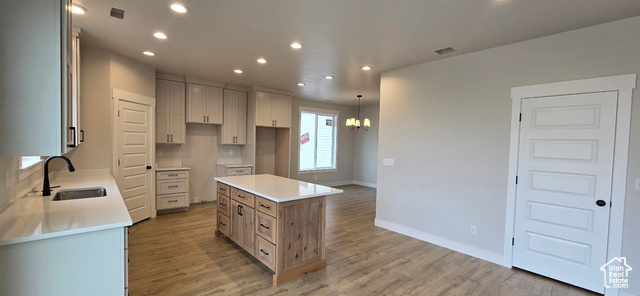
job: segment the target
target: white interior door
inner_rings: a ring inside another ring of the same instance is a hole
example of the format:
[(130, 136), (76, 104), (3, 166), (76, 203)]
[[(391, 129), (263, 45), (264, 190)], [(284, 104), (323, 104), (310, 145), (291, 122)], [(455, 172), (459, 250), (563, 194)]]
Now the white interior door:
[(120, 91), (114, 90), (114, 97), (117, 106), (116, 123), (117, 150), (116, 181), (133, 222), (135, 223), (151, 217), (152, 210), (151, 199), (153, 187), (152, 183), (153, 143), (152, 133), (153, 115), (153, 99)]
[(616, 124), (617, 92), (605, 92), (526, 99), (522, 100), (522, 111), (518, 162), (513, 259), (514, 266), (600, 293), (604, 293), (603, 276), (599, 268), (606, 263), (613, 167)]

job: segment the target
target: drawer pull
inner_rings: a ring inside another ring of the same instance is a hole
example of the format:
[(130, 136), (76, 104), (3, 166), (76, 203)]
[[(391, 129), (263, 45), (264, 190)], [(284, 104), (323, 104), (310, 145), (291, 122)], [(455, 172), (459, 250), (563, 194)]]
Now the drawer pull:
[(171, 203), (178, 202), (178, 200), (170, 200), (167, 202)]
[(260, 253), (261, 252), (266, 255), (268, 256), (270, 254), (266, 252), (262, 249), (260, 249)]
[(227, 191), (226, 188), (222, 187), (219, 187), (219, 190), (223, 191)]
[(220, 222), (220, 225), (225, 226), (227, 225), (223, 222)]
[(270, 206), (264, 205), (265, 204), (260, 204), (260, 206), (266, 208), (266, 209), (270, 209)]
[(178, 174), (168, 174), (168, 176), (178, 176)]
[(176, 188), (179, 186), (177, 185), (170, 185), (172, 186), (168, 186), (168, 188)]
[(237, 197), (242, 198), (244, 199), (245, 197), (239, 194), (238, 193)]
[(220, 202), (220, 206), (224, 207), (228, 205), (227, 204), (221, 203)]
[(260, 223), (260, 226), (266, 229), (269, 229), (270, 227), (263, 225), (265, 224)]

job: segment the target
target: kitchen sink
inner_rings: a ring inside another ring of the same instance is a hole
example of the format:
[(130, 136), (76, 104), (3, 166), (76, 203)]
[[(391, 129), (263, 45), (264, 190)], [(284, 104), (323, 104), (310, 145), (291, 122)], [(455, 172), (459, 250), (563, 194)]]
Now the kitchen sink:
[(106, 188), (104, 187), (92, 187), (94, 188), (89, 188), (71, 189), (61, 190), (56, 193), (51, 201), (59, 201), (80, 199), (100, 197), (103, 197), (107, 195)]

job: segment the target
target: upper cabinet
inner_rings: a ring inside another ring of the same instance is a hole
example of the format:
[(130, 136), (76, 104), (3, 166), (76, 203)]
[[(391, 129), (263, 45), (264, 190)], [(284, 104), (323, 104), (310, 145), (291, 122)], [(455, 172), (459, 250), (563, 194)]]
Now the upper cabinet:
[(221, 128), (221, 132), (218, 138), (221, 145), (246, 145), (247, 123), (247, 93), (244, 91), (240, 91), (228, 89), (224, 89), (224, 110), (223, 114), (224, 118)]
[(156, 79), (156, 143), (161, 143), (184, 144), (186, 132), (185, 113), (185, 82), (176, 81), (161, 79)]
[(255, 91), (256, 121), (256, 126), (275, 127), (281, 127), (290, 128), (291, 124), (291, 96), (261, 91)]
[(0, 9), (0, 65), (0, 85), (2, 85), (2, 96), (0, 100), (0, 156), (37, 156), (60, 155), (67, 152), (67, 109), (72, 81), (71, 74), (72, 65), (71, 26), (70, 0), (22, 0), (10, 2), (11, 9)]
[(67, 104), (67, 146), (69, 150), (76, 147), (85, 141), (85, 135), (84, 131), (81, 127), (81, 117), (80, 106), (81, 102), (80, 95), (80, 38), (81, 28), (72, 28), (71, 49), (71, 56), (70, 85), (71, 89)]
[(187, 78), (187, 112), (186, 123), (193, 123), (216, 124), (223, 124), (223, 88), (224, 84), (207, 84)]

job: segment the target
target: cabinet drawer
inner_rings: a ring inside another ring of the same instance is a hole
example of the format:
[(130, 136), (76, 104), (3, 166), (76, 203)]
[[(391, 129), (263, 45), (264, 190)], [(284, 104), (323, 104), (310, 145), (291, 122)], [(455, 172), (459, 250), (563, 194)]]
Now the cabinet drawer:
[(225, 195), (225, 196), (229, 196), (230, 192), (230, 186), (219, 182), (217, 184), (217, 190), (218, 194)]
[(218, 216), (218, 223), (217, 221), (218, 226), (217, 229), (222, 233), (225, 235), (229, 236), (230, 222), (230, 221), (229, 217), (223, 215), (219, 212), (217, 218)]
[(188, 177), (188, 172), (187, 170), (183, 170), (181, 171), (161, 171), (157, 172), (156, 177), (157, 180), (164, 180), (183, 179), (187, 179)]
[(251, 167), (246, 167), (244, 168), (228, 168), (226, 171), (226, 176), (234, 176), (251, 175)]
[(260, 197), (256, 197), (256, 209), (271, 216), (276, 217), (276, 208), (277, 204), (273, 201)]
[(276, 235), (276, 218), (270, 216), (261, 212), (257, 212), (256, 233), (271, 243), (275, 243)]
[(184, 179), (180, 179), (182, 180), (166, 180), (158, 181), (157, 184), (157, 194), (166, 194), (181, 193), (188, 192), (188, 180)]
[(157, 209), (159, 210), (177, 208), (184, 207), (188, 207), (188, 194), (178, 194), (161, 196), (157, 196)]
[(274, 244), (270, 243), (262, 238), (258, 236), (256, 242), (256, 251), (255, 253), (257, 258), (268, 267), (272, 270), (275, 270), (276, 254), (275, 249), (276, 249)]
[(230, 209), (231, 211), (230, 201), (229, 197), (222, 195), (221, 194), (218, 198), (218, 212), (219, 212), (227, 216), (228, 217), (230, 217)]
[(234, 187), (231, 187), (231, 198), (237, 201), (253, 208), (255, 204), (254, 199), (255, 201), (255, 197), (254, 195)]

